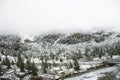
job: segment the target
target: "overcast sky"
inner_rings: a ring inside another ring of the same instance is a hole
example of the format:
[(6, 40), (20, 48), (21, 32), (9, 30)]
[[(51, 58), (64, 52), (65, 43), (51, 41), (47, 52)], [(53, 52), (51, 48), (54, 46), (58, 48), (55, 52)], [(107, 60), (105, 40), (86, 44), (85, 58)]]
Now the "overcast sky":
[(97, 29), (102, 28), (115, 29), (119, 29), (120, 31), (120, 0), (0, 0), (0, 32), (5, 32), (28, 33), (38, 33), (50, 31), (56, 31), (83, 30), (90, 30), (94, 28)]

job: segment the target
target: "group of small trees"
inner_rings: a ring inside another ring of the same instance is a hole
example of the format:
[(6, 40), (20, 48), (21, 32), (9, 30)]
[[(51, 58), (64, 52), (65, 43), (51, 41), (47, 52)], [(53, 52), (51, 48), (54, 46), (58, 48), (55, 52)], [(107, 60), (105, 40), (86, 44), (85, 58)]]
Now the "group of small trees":
[(101, 47), (94, 47), (91, 52), (91, 56), (93, 57), (97, 57), (101, 58), (105, 53), (103, 48)]
[(120, 41), (111, 45), (106, 45), (105, 48), (106, 51), (110, 56), (111, 59), (113, 55), (120, 55)]
[(18, 52), (17, 61), (17, 67), (21, 69), (20, 70), (21, 72), (25, 72), (25, 68), (26, 70), (27, 68), (28, 74), (34, 75), (32, 76), (37, 76), (37, 70), (38, 70), (36, 66), (35, 65), (34, 61), (33, 60), (32, 64), (28, 58), (25, 64), (23, 61), (24, 61), (21, 56), (21, 51), (19, 54)]
[(2, 65), (6, 65), (8, 69), (11, 68), (11, 63), (7, 56), (7, 54), (4, 60), (3, 58)]
[(20, 68), (21, 73), (22, 72), (25, 72), (25, 68), (28, 72), (28, 73), (34, 76), (37, 76), (37, 69), (38, 71), (37, 67), (36, 67), (34, 62), (31, 63), (30, 60), (27, 59), (26, 63), (24, 63), (24, 60), (21, 55), (22, 54), (22, 50), (21, 52), (20, 50), (17, 56), (17, 62), (16, 63), (12, 61), (10, 61), (10, 60), (7, 55), (6, 55), (4, 59), (2, 60), (0, 56), (0, 60), (2, 63), (0, 65), (0, 75), (2, 71), (2, 69), (1, 65), (6, 65), (9, 70), (11, 67), (11, 65), (15, 65), (19, 68)]
[(7, 69), (10, 69), (13, 64), (14, 66), (14, 62), (12, 61), (10, 61), (10, 60), (7, 55), (6, 55), (4, 59), (2, 60), (0, 56), (0, 63), (1, 61), (0, 66), (0, 75), (3, 75), (2, 65), (8, 66), (7, 67)]

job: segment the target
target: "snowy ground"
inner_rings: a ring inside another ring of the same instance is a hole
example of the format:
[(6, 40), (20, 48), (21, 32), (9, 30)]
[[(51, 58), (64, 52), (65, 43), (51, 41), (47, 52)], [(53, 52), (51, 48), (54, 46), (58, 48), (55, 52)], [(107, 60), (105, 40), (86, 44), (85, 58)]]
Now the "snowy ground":
[(97, 70), (83, 74), (78, 76), (67, 78), (64, 80), (97, 80), (97, 78), (103, 76), (105, 74), (103, 73), (115, 71), (118, 67), (119, 66), (114, 66), (112, 67), (105, 67), (107, 68)]

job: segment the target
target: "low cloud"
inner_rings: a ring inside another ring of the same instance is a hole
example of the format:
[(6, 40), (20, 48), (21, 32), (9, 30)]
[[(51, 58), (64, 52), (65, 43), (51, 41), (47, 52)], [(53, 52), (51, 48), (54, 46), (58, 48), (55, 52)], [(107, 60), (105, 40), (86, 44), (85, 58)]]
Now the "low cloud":
[(82, 30), (103, 29), (119, 30), (120, 24), (120, 4), (119, 6), (120, 2), (119, 0), (0, 0), (0, 32), (3, 33), (22, 33), (29, 34), (40, 33), (56, 31), (57, 32), (75, 31)]

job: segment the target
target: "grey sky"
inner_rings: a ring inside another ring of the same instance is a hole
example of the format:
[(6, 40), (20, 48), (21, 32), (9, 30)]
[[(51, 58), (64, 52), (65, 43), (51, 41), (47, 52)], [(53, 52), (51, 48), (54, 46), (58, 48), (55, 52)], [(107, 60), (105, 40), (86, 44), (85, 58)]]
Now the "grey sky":
[(85, 30), (90, 30), (94, 28), (101, 28), (119, 29), (120, 31), (120, 0), (0, 0), (0, 32), (8, 32), (27, 33), (35, 33), (40, 32), (38, 33), (49, 31), (61, 31), (76, 30), (80, 29)]

